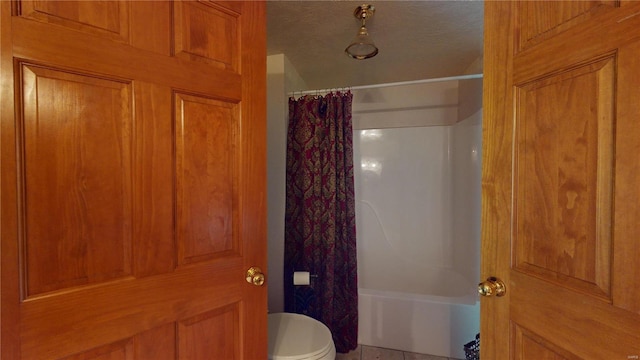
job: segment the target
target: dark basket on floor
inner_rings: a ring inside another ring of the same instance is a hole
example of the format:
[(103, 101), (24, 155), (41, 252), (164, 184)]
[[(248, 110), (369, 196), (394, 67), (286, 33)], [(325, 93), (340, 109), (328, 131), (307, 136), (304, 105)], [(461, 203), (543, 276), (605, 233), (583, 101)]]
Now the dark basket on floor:
[(471, 341), (468, 343), (464, 345), (464, 349), (466, 360), (479, 360), (480, 358), (479, 354), (480, 352), (480, 334), (477, 334), (475, 340)]

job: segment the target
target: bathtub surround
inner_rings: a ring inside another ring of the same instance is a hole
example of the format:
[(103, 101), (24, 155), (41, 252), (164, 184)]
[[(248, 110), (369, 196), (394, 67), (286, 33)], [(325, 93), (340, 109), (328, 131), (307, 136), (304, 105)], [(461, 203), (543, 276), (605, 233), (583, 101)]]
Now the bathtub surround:
[(463, 344), (473, 339), (479, 328), (479, 309), (475, 287), (479, 269), (481, 121), (481, 110), (461, 106), (466, 99), (459, 95), (477, 86), (462, 86), (460, 81), (447, 82), (354, 92), (354, 147), (356, 190), (358, 240), (360, 344), (441, 356), (464, 358)]
[(289, 102), (289, 126), (287, 144), (284, 281), (286, 311), (295, 311), (293, 273), (297, 271), (307, 271), (316, 276), (311, 283), (315, 297), (310, 301), (305, 313), (329, 326), (338, 352), (347, 352), (357, 347), (358, 311), (357, 265), (353, 165), (352, 94), (337, 92), (322, 97), (304, 96), (297, 100), (292, 98)]

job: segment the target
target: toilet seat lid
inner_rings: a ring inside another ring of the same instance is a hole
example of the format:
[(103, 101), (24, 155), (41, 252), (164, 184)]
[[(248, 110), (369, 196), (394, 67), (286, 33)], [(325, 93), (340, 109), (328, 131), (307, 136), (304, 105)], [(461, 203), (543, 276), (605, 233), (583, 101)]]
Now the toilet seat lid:
[(321, 322), (307, 316), (299, 314), (287, 313), (276, 313), (268, 315), (269, 359), (276, 360), (313, 359), (321, 359), (333, 350), (334, 346), (330, 330)]

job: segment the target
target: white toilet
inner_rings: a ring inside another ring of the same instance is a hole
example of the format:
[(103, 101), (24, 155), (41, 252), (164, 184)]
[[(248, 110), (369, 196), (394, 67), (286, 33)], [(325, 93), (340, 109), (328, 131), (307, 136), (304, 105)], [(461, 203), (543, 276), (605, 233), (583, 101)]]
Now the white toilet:
[(335, 360), (336, 354), (335, 347), (330, 330), (323, 323), (305, 315), (290, 313), (274, 313), (268, 315), (268, 360)]

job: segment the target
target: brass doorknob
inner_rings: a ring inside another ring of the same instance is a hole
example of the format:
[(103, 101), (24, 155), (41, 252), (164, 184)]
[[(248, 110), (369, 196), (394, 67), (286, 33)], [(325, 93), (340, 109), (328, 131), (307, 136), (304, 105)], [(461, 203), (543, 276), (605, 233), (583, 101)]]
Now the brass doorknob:
[(265, 277), (260, 268), (256, 267), (252, 267), (247, 270), (246, 275), (246, 281), (251, 284), (258, 286), (262, 286), (263, 285), (265, 281)]
[(478, 284), (478, 291), (480, 295), (489, 297), (492, 296), (500, 297), (505, 295), (506, 291), (506, 287), (503, 281), (495, 277), (490, 277), (486, 279), (488, 280), (482, 282)]

